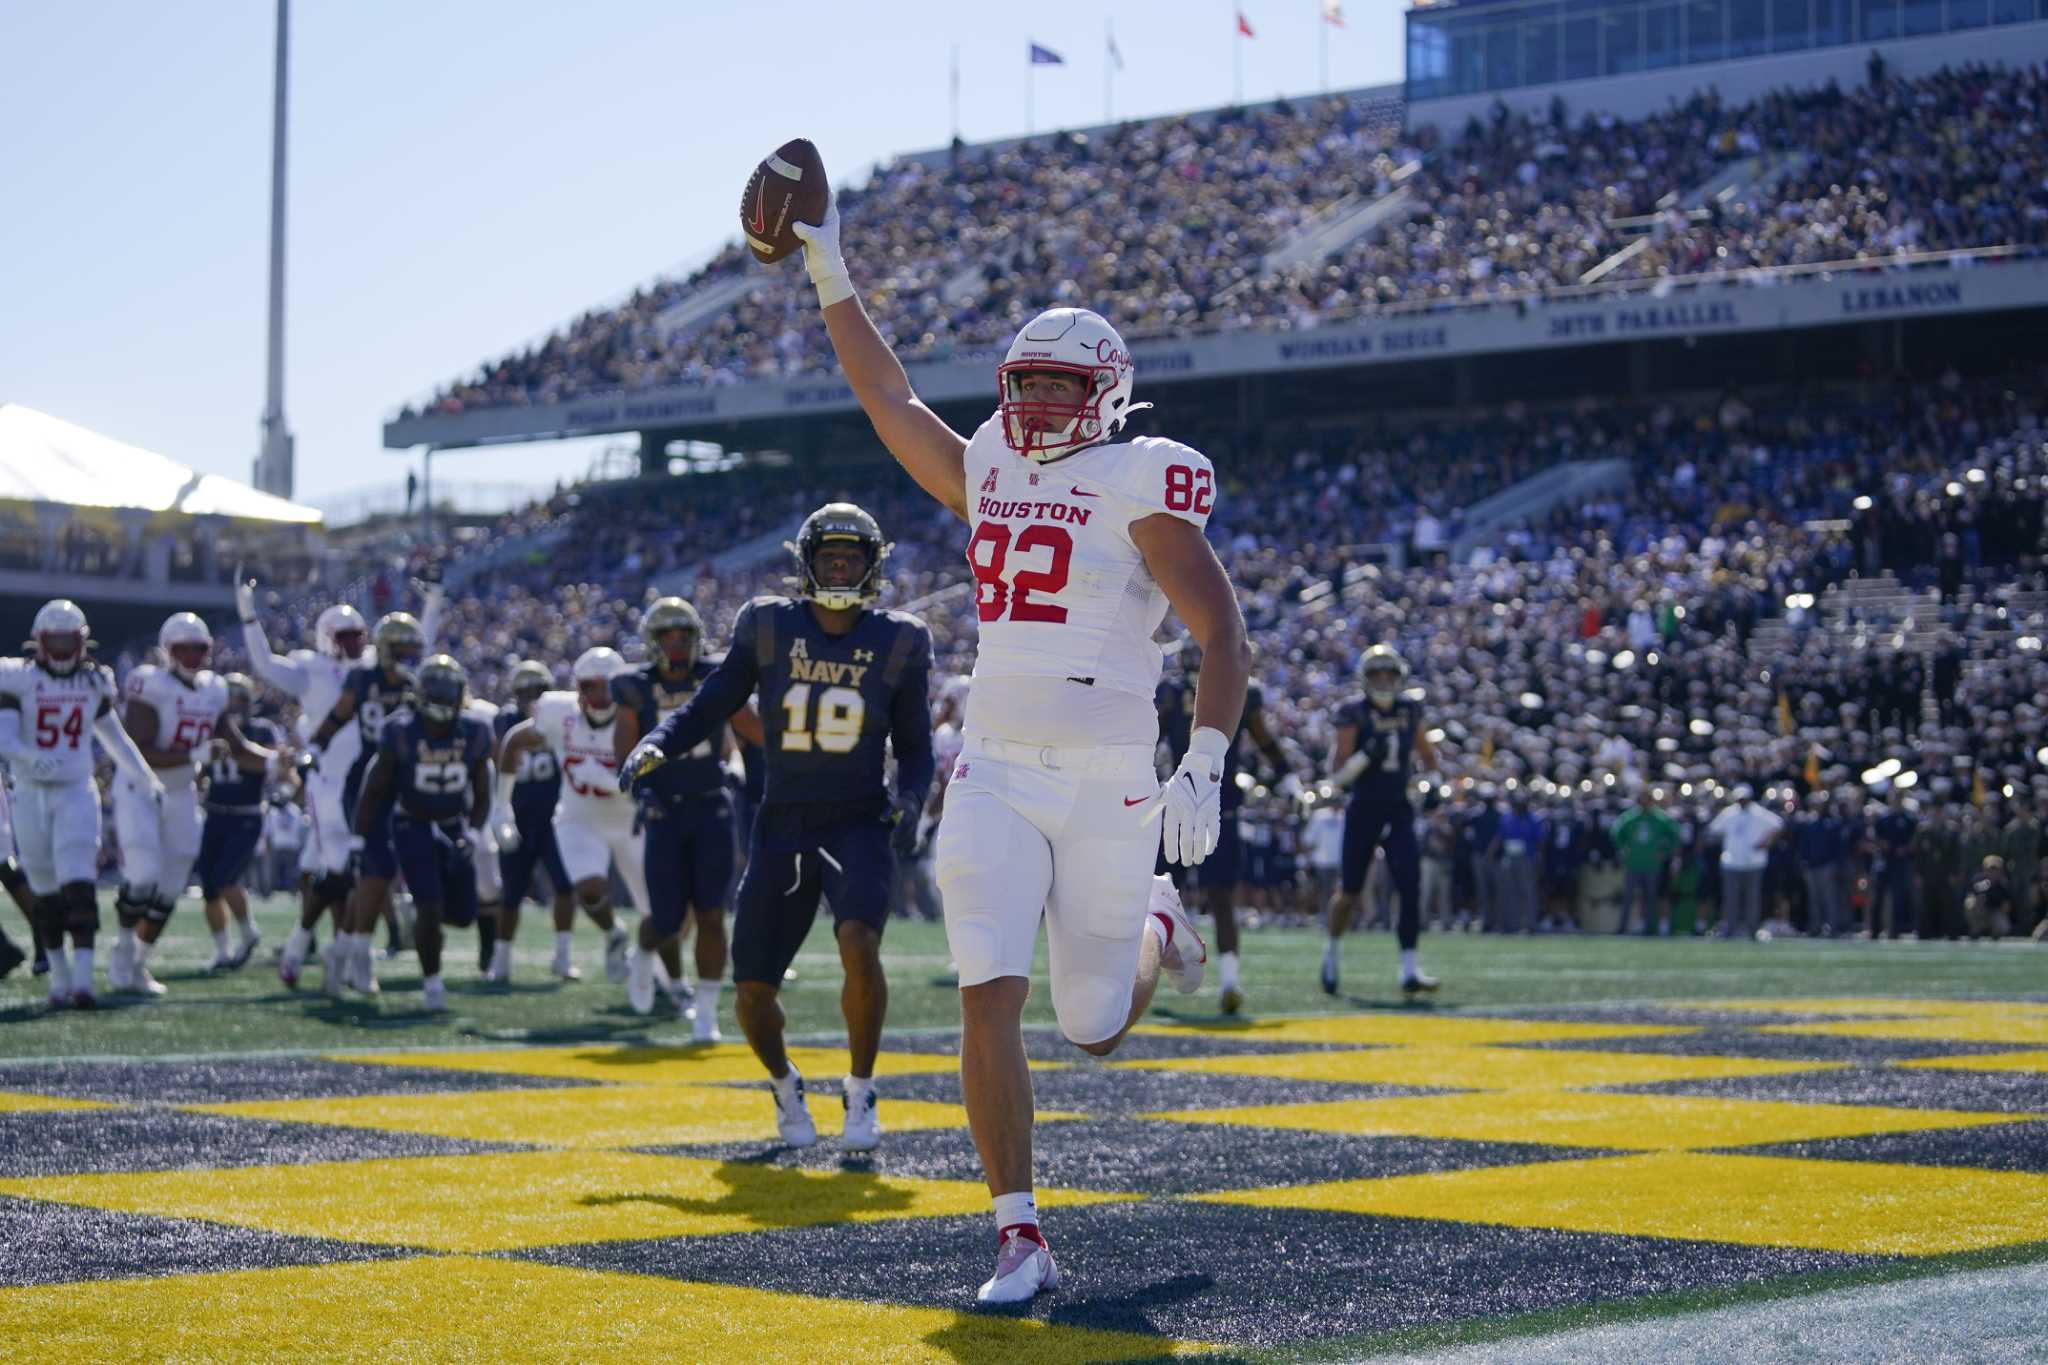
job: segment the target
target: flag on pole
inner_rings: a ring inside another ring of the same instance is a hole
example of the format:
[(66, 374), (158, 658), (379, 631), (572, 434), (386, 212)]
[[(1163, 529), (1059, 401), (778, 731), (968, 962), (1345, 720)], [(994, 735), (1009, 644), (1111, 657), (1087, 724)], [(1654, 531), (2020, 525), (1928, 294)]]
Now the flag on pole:
[(1333, 26), (1341, 28), (1346, 27), (1342, 9), (1341, 0), (1322, 0), (1322, 17), (1325, 22)]
[(1107, 42), (1107, 58), (1113, 69), (1118, 70), (1124, 69), (1125, 64), (1112, 32), (1106, 34)]
[(1064, 59), (1056, 52), (1035, 42), (1029, 42), (1029, 61), (1031, 65), (1057, 65), (1064, 64)]
[(1236, 25), (1238, 34), (1246, 38), (1255, 38), (1255, 32), (1240, 9), (1236, 14)]

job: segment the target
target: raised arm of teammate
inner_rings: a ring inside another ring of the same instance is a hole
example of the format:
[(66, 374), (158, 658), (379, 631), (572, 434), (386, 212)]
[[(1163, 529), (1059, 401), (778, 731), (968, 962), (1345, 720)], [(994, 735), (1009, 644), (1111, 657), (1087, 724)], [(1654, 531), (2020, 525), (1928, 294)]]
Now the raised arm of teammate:
[(303, 695), (310, 685), (310, 677), (301, 660), (277, 656), (272, 652), (255, 607), (254, 580), (242, 580), (238, 574), (236, 596), (244, 637), (244, 646), (249, 656), (252, 669), (262, 680), (294, 697)]

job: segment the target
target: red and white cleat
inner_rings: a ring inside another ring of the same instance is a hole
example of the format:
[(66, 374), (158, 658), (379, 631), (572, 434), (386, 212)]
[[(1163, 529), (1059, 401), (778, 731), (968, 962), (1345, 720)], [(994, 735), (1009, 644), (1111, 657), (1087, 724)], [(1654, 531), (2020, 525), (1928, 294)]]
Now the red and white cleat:
[(1041, 1291), (1057, 1288), (1060, 1273), (1045, 1243), (1016, 1228), (1007, 1231), (999, 1247), (995, 1274), (978, 1288), (977, 1302), (987, 1304), (1012, 1303), (1028, 1300)]
[(1161, 875), (1154, 878), (1147, 912), (1171, 923), (1172, 931), (1162, 955), (1162, 967), (1171, 975), (1177, 992), (1188, 994), (1198, 991), (1202, 984), (1207, 956), (1206, 942), (1181, 903), (1179, 895), (1168, 877)]
[(73, 991), (71, 995), (70, 1002), (74, 1008), (84, 1010), (91, 1010), (96, 1008), (96, 998), (90, 989), (81, 988)]

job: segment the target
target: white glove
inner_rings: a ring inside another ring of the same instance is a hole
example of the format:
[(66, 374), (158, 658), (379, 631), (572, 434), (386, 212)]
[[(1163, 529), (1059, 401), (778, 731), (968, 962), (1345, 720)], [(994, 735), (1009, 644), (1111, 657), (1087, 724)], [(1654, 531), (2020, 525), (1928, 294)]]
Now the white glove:
[(1324, 784), (1340, 789), (1346, 789), (1351, 785), (1364, 773), (1370, 762), (1369, 756), (1362, 751), (1357, 751), (1334, 773), (1323, 780)]
[(502, 806), (492, 812), (491, 822), (499, 851), (508, 854), (516, 852), (520, 845), (521, 839), (516, 822), (511, 812)]
[(821, 310), (852, 296), (855, 292), (839, 242), (840, 220), (835, 197), (829, 201), (824, 223), (814, 226), (795, 219), (790, 222), (791, 231), (803, 242), (806, 269), (817, 293)]
[(1194, 730), (1185, 758), (1146, 808), (1144, 821), (1162, 817), (1162, 845), (1166, 861), (1191, 866), (1203, 861), (1217, 846), (1220, 836), (1220, 782), (1229, 740), (1217, 729), (1205, 727)]
[(254, 581), (242, 578), (238, 567), (236, 575), (235, 595), (240, 620), (245, 624), (253, 624), (256, 620), (256, 608), (254, 592)]
[(39, 753), (30, 758), (28, 766), (30, 779), (40, 782), (51, 782), (56, 780), (62, 775), (64, 764), (61, 756), (54, 753)]

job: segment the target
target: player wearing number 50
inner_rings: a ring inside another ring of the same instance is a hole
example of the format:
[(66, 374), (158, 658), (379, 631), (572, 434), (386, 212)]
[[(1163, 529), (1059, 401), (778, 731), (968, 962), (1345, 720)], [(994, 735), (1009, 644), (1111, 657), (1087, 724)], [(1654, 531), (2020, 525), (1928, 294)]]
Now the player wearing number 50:
[(423, 974), (423, 1007), (434, 1012), (445, 1008), (445, 988), (441, 972), (444, 923), (459, 928), (474, 923), (478, 909), (472, 842), (483, 825), (491, 799), (489, 776), (493, 741), (488, 721), (463, 712), (467, 678), (460, 664), (448, 655), (435, 655), (420, 666), (412, 705), (384, 723), (367, 769), (353, 823), (358, 850), (375, 833), (386, 830), (396, 865), (412, 894), (417, 915), (415, 942)]
[[(688, 754), (759, 690), (765, 744), (765, 793), (751, 833), (748, 867), (741, 881), (733, 951), (737, 1019), (773, 1081), (779, 1131), (791, 1146), (809, 1146), (816, 1138), (800, 1078), (783, 1049), (784, 1015), (776, 995), (813, 922), (821, 895), (830, 902), (846, 981), (841, 994), (851, 1057), (845, 1090), (844, 1147), (870, 1150), (880, 1134), (872, 1077), (888, 998), (879, 950), (898, 853), (907, 853), (934, 778), (928, 693), (932, 649), (929, 629), (916, 617), (873, 608), (888, 547), (874, 518), (852, 504), (831, 503), (808, 516), (792, 549), (798, 561), (798, 598), (757, 597), (739, 611), (729, 652), (688, 704), (668, 717), (628, 755), (621, 782), (650, 779), (674, 756)], [(884, 786), (885, 742), (897, 756), (895, 793)]]
[[(993, 1199), (998, 1242), (995, 1274), (979, 1290), (982, 1302), (1022, 1300), (1058, 1282), (1032, 1198), (1032, 1097), (1020, 1024), (1040, 920), (1047, 922), (1052, 1003), (1064, 1035), (1088, 1053), (1108, 1055), (1148, 1005), (1162, 968), (1183, 992), (1199, 988), (1206, 951), (1168, 882), (1152, 877), (1157, 850), (1180, 863), (1198, 863), (1217, 845), (1223, 757), (1244, 709), (1250, 660), (1239, 606), (1225, 572), (1202, 533), (1217, 496), (1211, 464), (1200, 453), (1170, 439), (1120, 437), (1133, 404), (1134, 363), (1118, 332), (1092, 311), (1056, 307), (1027, 323), (996, 370), (998, 412), (965, 438), (918, 400), (900, 364), (861, 306), (840, 250), (837, 209), (828, 204), (822, 225), (794, 225), (841, 368), (883, 443), (919, 485), (970, 525), (967, 554), (978, 588), (979, 643), (961, 758), (949, 786), (935, 853), (948, 936), (962, 988), (962, 1095)], [(1163, 787), (1154, 771), (1161, 651), (1152, 638), (1171, 604), (1204, 652), (1188, 752)]]
[(90, 658), (86, 616), (73, 602), (61, 599), (47, 603), (35, 616), (30, 658), (0, 668), (0, 753), (12, 774), (15, 836), (34, 906), (32, 922), (50, 963), (49, 1004), (93, 1007), (93, 946), (99, 915), (94, 888), (100, 837), (100, 809), (94, 778), (93, 738), (102, 742), (121, 773), (157, 801), (164, 788), (112, 711), (116, 685), (110, 671)]

